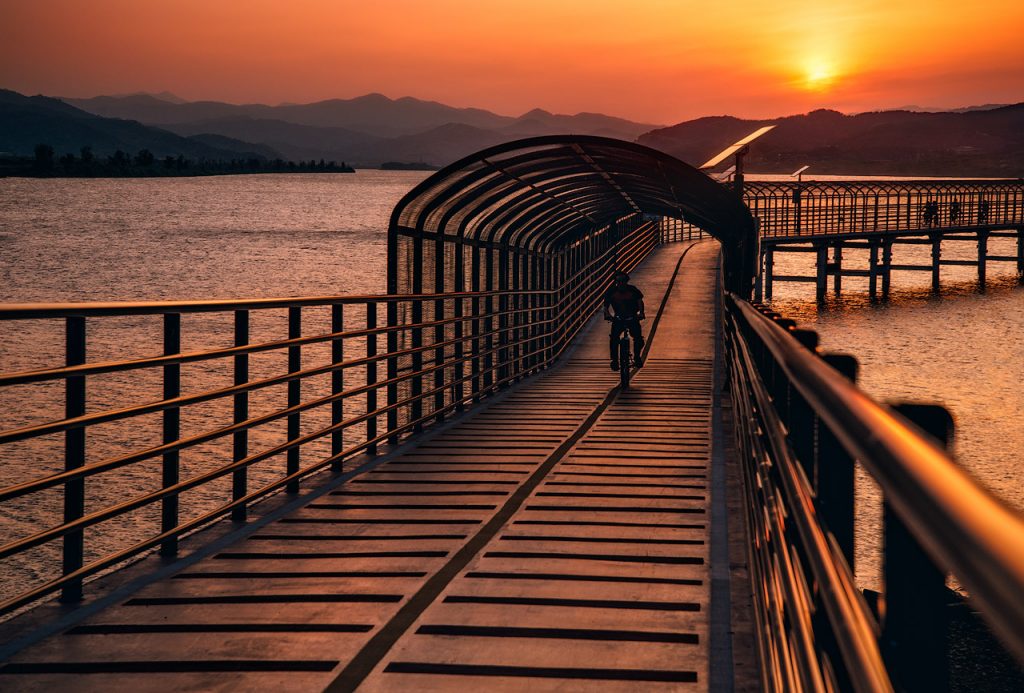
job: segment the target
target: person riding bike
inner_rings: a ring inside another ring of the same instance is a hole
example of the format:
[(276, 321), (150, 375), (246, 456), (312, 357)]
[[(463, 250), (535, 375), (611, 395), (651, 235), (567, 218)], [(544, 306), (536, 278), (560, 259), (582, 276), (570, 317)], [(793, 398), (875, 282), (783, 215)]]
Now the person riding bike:
[[(610, 343), (611, 369), (618, 372), (619, 366), (617, 346), (620, 335), (627, 330), (632, 339), (633, 349), (633, 364), (638, 367), (642, 364), (641, 353), (644, 343), (640, 321), (646, 319), (642, 291), (629, 283), (629, 275), (624, 271), (615, 272), (613, 285), (604, 296), (603, 303), (604, 317), (611, 322)], [(629, 368), (629, 363), (620, 365), (625, 368)]]

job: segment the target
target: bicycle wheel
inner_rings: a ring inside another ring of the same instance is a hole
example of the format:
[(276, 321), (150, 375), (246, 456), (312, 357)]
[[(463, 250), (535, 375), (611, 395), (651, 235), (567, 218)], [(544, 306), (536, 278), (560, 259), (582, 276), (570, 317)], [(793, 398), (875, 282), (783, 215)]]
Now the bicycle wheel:
[(629, 345), (629, 340), (625, 336), (619, 339), (618, 348), (619, 367), (620, 379), (620, 384), (623, 389), (629, 388), (629, 383), (631, 367)]

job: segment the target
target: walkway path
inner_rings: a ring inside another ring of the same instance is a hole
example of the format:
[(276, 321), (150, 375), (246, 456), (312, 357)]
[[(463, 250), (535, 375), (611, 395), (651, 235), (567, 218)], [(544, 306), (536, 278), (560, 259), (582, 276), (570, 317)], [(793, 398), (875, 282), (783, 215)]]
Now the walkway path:
[(127, 601), (25, 651), (0, 670), (0, 689), (12, 690), (279, 690), (636, 690), (640, 688), (707, 690), (709, 594), (709, 476), (717, 245), (706, 243), (692, 247), (672, 284), (682, 245), (661, 246), (633, 277), (646, 293), (651, 316), (668, 291), (646, 362), (627, 392), (616, 391), (617, 377), (609, 368), (604, 323), (594, 325), (564, 365), (532, 380), (397, 457), (383, 463), (237, 544), (168, 579), (147, 586)]

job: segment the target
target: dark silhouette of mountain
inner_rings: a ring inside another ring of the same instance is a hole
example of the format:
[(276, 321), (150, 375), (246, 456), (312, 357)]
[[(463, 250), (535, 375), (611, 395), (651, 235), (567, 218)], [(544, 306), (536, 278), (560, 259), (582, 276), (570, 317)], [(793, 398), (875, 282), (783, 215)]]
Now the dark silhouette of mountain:
[(123, 98), (143, 96), (149, 96), (156, 99), (171, 103), (178, 104), (187, 103), (187, 100), (180, 97), (169, 91), (163, 91), (158, 93), (144, 92), (135, 92), (122, 94), (110, 95), (114, 98)]
[(425, 162), (439, 166), (470, 152), (454, 133), (462, 132), (469, 142), (497, 143), (530, 136), (564, 133), (594, 134), (631, 140), (654, 126), (593, 113), (560, 116), (537, 108), (519, 117), (502, 116), (482, 109), (454, 107), (407, 97), (394, 100), (377, 93), (351, 99), (336, 99), (308, 104), (285, 104), (274, 106), (258, 104), (238, 105), (216, 102), (172, 103), (147, 93), (120, 97), (101, 96), (90, 99), (67, 99), (69, 103), (99, 115), (133, 119), (183, 134), (216, 134), (268, 145), (290, 158), (321, 157), (352, 161), (372, 167), (394, 159), (395, 152), (412, 152), (420, 162), (427, 151), (433, 154)]
[(33, 156), (36, 145), (45, 143), (52, 146), (57, 156), (67, 153), (78, 154), (82, 147), (89, 146), (96, 156), (111, 155), (118, 150), (131, 154), (146, 149), (156, 157), (177, 156), (200, 160), (205, 159), (217, 160), (243, 157), (260, 159), (277, 154), (263, 147), (255, 146), (233, 140), (223, 140), (216, 144), (182, 136), (133, 121), (101, 117), (81, 110), (60, 100), (41, 96), (28, 97), (12, 91), (0, 90), (0, 151), (21, 156)]
[(901, 106), (887, 110), (896, 111), (926, 112), (933, 113), (941, 112), (960, 113), (975, 111), (991, 110), (1013, 104), (985, 104), (954, 108), (946, 108), (911, 105)]
[(744, 120), (728, 116), (707, 117), (652, 131), (638, 138), (640, 143), (660, 149), (694, 165), (699, 165), (733, 142), (764, 125), (775, 124), (776, 128), (753, 144), (745, 160), (748, 171), (756, 172), (787, 173), (803, 165), (810, 165), (814, 173), (865, 175), (983, 176), (1017, 177), (1024, 175), (1024, 107), (1024, 103), (984, 110), (971, 109), (960, 112), (933, 112), (887, 111), (847, 115), (827, 110), (769, 120)]
[(155, 125), (181, 124), (229, 118), (243, 118), (268, 119), (315, 127), (340, 127), (382, 137), (389, 137), (420, 132), (449, 123), (460, 123), (482, 128), (496, 128), (512, 123), (516, 119), (473, 108), (462, 109), (407, 97), (394, 100), (380, 94), (371, 94), (352, 99), (335, 99), (306, 104), (292, 104), (273, 106), (258, 104), (239, 105), (208, 101), (174, 104), (150, 95), (136, 95), (125, 97), (102, 96), (89, 99), (64, 99), (69, 103), (90, 112), (109, 117), (128, 118)]
[(262, 158), (269, 159), (284, 158), (281, 152), (271, 147), (216, 134), (203, 133), (186, 137), (186, 139), (212, 147), (225, 152), (232, 152), (237, 156), (249, 157), (255, 154)]
[(288, 160), (325, 159), (352, 161), (352, 154), (381, 140), (381, 138), (342, 128), (312, 127), (274, 119), (260, 119), (243, 116), (167, 125), (167, 129), (180, 135), (191, 136), (207, 134), (230, 137), (250, 142), (257, 142), (278, 152)]
[(354, 150), (350, 160), (364, 164), (368, 162), (421, 162), (433, 165), (444, 165), (482, 149), (514, 139), (494, 130), (484, 129), (464, 124), (449, 123), (419, 134), (407, 135), (379, 141)]

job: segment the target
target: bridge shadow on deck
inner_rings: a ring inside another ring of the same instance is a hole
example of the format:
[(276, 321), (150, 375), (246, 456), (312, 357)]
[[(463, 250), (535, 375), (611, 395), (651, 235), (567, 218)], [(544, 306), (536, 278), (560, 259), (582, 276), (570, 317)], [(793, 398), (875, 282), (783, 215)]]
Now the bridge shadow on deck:
[(0, 670), (3, 690), (277, 690), (634, 690), (645, 686), (708, 690), (710, 481), (718, 245), (704, 242), (690, 248), (674, 243), (657, 248), (633, 277), (647, 295), (649, 314), (662, 304), (646, 363), (627, 392), (617, 392), (618, 376), (608, 368), (607, 335), (596, 319), (563, 364), (432, 436), (404, 454), (371, 469), (240, 542), (68, 630), (27, 649)]

